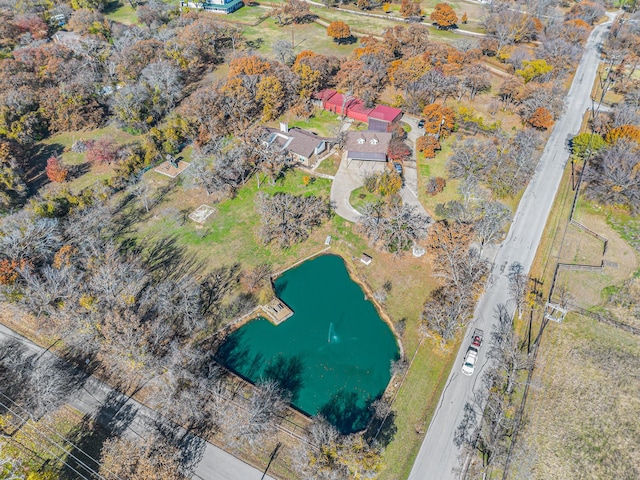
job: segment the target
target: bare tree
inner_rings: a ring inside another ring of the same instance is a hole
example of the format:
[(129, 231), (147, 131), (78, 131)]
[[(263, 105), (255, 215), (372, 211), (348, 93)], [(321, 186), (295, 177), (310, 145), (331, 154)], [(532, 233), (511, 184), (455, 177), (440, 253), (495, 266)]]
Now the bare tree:
[(481, 249), (488, 243), (493, 243), (498, 237), (504, 227), (511, 217), (511, 211), (503, 204), (496, 201), (487, 201), (480, 204), (477, 210), (479, 217), (475, 222), (474, 227), (474, 232), (481, 245)]
[(512, 394), (518, 382), (521, 370), (527, 370), (531, 364), (531, 360), (526, 352), (521, 349), (519, 339), (513, 328), (513, 317), (504, 304), (499, 304), (496, 308), (496, 317), (498, 321), (497, 325), (491, 333), (491, 348), (488, 355), (496, 361), (496, 367), (500, 373), (503, 380), (503, 391), (508, 395)]
[(524, 270), (524, 267), (518, 262), (514, 262), (509, 265), (508, 277), (509, 281), (509, 291), (511, 299), (515, 302), (519, 317), (520, 319), (522, 316), (522, 312), (528, 288), (528, 277)]
[(264, 193), (258, 195), (256, 201), (256, 209), (261, 216), (262, 222), (259, 234), (264, 244), (268, 244), (275, 240), (281, 247), (285, 248), (304, 240), (308, 237), (312, 229), (322, 224), (330, 215), (330, 206), (327, 199), (313, 196), (297, 196), (286, 193), (280, 192), (270, 196)]
[(149, 90), (150, 110), (155, 114), (156, 118), (160, 118), (174, 107), (177, 101), (183, 94), (182, 89), (183, 85), (180, 76), (180, 71), (176, 65), (167, 61), (159, 61), (148, 65), (142, 70), (140, 82)]
[(267, 279), (271, 276), (272, 272), (272, 266), (268, 264), (263, 263), (263, 264), (256, 265), (253, 269), (248, 272), (244, 276), (248, 287), (251, 291), (255, 290), (261, 287)]
[(287, 40), (279, 39), (274, 42), (272, 46), (272, 50), (275, 57), (283, 63), (287, 65), (292, 65), (296, 57), (293, 44)]
[(278, 417), (282, 415), (288, 406), (289, 398), (287, 394), (274, 380), (269, 379), (263, 382), (258, 383), (246, 406), (237, 408), (236, 421), (232, 431), (229, 433), (236, 442), (246, 442), (251, 446), (263, 441), (266, 437), (274, 432)]
[(148, 183), (143, 180), (142, 175), (138, 175), (133, 178), (130, 182), (129, 190), (142, 204), (146, 212), (149, 213), (150, 209), (150, 198), (151, 190)]
[(640, 177), (638, 170), (640, 163), (640, 158), (638, 154), (637, 144), (621, 139), (599, 151), (597, 155), (585, 171), (585, 179), (587, 183), (586, 195), (590, 198), (611, 205), (623, 205), (635, 213), (640, 209)]
[(428, 225), (432, 219), (417, 212), (414, 206), (402, 205), (398, 202), (391, 202), (387, 204), (383, 202), (375, 202), (365, 205), (359, 224), (360, 230), (375, 244), (380, 243), (385, 250), (398, 254), (406, 250), (416, 241), (425, 237)]

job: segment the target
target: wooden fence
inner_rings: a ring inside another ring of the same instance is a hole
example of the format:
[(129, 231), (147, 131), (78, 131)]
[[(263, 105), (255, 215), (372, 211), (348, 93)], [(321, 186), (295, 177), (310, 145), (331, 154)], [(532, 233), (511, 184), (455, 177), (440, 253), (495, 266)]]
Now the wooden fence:
[(605, 237), (592, 230), (573, 219), (571, 219), (570, 224), (574, 225), (579, 229), (590, 235), (603, 242), (603, 255), (605, 255), (607, 251), (608, 245), (608, 239)]

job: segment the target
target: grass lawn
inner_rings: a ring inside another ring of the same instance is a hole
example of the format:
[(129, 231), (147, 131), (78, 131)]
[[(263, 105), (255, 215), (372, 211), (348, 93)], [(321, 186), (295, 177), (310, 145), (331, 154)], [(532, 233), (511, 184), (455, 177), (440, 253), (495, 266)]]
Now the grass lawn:
[(271, 55), (273, 43), (277, 40), (286, 40), (294, 43), (294, 52), (297, 54), (304, 50), (311, 50), (319, 54), (339, 56), (348, 56), (358, 44), (336, 44), (326, 33), (326, 28), (316, 23), (296, 24), (283, 26), (276, 23), (276, 19), (271, 17), (260, 22), (261, 18), (271, 10), (255, 6), (245, 6), (222, 20), (238, 24), (242, 29), (243, 37), (247, 42), (250, 48), (260, 54)]
[(311, 131), (321, 136), (335, 138), (337, 130), (342, 124), (340, 116), (317, 107), (309, 119), (300, 119), (294, 117), (288, 112), (276, 121), (272, 122), (275, 126), (280, 122), (287, 122), (290, 127), (295, 127)]
[[(427, 342), (418, 349), (417, 354), (393, 406), (396, 415), (395, 422), (397, 429), (393, 442), (388, 446), (384, 454), (385, 468), (378, 478), (382, 480), (401, 480), (407, 478), (419, 449), (440, 397), (457, 352), (457, 342), (448, 352), (442, 352), (437, 346)], [(415, 349), (408, 353), (414, 353)]]
[(369, 192), (364, 186), (352, 191), (350, 197), (349, 201), (352, 207), (361, 212), (363, 208), (366, 204), (375, 202), (384, 198), (380, 196), (379, 194)]
[[(419, 188), (418, 196), (421, 202), (429, 214), (438, 220), (438, 218), (435, 214), (436, 205), (459, 199), (458, 187), (459, 183), (459, 179), (449, 179), (446, 164), (448, 158), (451, 152), (451, 147), (455, 139), (455, 135), (453, 135), (442, 141), (442, 149), (437, 153), (435, 158), (425, 159), (422, 153), (417, 152), (418, 190)], [(446, 186), (442, 192), (432, 196), (426, 193), (426, 185), (430, 177), (441, 177), (447, 179)]]
[(138, 23), (136, 9), (127, 4), (125, 5), (119, 1), (115, 1), (108, 4), (104, 11), (105, 17), (113, 21), (128, 25), (133, 25)]
[(341, 154), (335, 153), (329, 157), (324, 159), (316, 168), (317, 172), (333, 176), (337, 173), (340, 164), (341, 158)]
[[(0, 454), (20, 460), (28, 470), (50, 476), (39, 476), (36, 478), (71, 478), (71, 472), (64, 469), (64, 461), (74, 462), (69, 457), (69, 453), (74, 447), (61, 439), (74, 439), (82, 422), (83, 416), (77, 410), (64, 406), (56, 411), (46, 415), (38, 421), (30, 420), (20, 428), (10, 437), (6, 437), (0, 440)], [(4, 418), (0, 417), (0, 421), (8, 432), (12, 432), (14, 425), (8, 416), (5, 424)], [(54, 441), (47, 441), (46, 436)], [(84, 444), (83, 450), (87, 448)]]
[(512, 463), (514, 467), (509, 478), (567, 479), (582, 478), (637, 478), (640, 452), (636, 447), (636, 440), (640, 435), (640, 425), (637, 421), (640, 411), (640, 382), (630, 380), (630, 372), (635, 372), (640, 364), (640, 343), (636, 337), (615, 328), (570, 313), (561, 325), (550, 324), (545, 331), (533, 380), (537, 388), (531, 389), (525, 414), (528, 419), (520, 436), (519, 446)]
[[(211, 199), (198, 190), (184, 190), (178, 187), (173, 189), (137, 226), (135, 237), (149, 243), (165, 237), (175, 236), (178, 244), (201, 263), (204, 271), (222, 265), (239, 262), (245, 267), (250, 268), (261, 263), (272, 263), (275, 269), (281, 268), (320, 249), (325, 238), (320, 233), (314, 234), (310, 240), (285, 250), (260, 244), (257, 238), (257, 230), (259, 223), (259, 215), (255, 212), (254, 203), (258, 189), (255, 179), (251, 179), (245, 187), (240, 189), (236, 197), (216, 204), (217, 213), (211, 216), (202, 227), (189, 219), (184, 223), (180, 220), (203, 203), (211, 204)], [(306, 188), (302, 181), (303, 173), (295, 170), (288, 173), (285, 179), (278, 181), (275, 185), (263, 184), (260, 190), (269, 193), (284, 191), (296, 194), (312, 194), (329, 197), (330, 181), (318, 178)], [(146, 175), (161, 184), (163, 180), (161, 175), (151, 171)]]

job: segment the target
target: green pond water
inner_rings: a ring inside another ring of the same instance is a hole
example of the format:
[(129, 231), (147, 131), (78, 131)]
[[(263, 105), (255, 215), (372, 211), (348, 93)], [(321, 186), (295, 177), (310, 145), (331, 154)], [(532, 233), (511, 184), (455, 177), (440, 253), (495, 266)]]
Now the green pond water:
[(344, 434), (363, 429), (371, 416), (367, 406), (383, 393), (390, 379), (390, 363), (398, 358), (398, 348), (394, 335), (378, 314), (372, 303), (364, 298), (364, 291), (350, 277), (342, 259), (333, 255), (324, 255), (308, 261), (286, 272), (275, 281), (276, 295), (293, 309), (294, 315), (277, 327), (264, 318), (252, 320), (231, 334), (218, 351), (218, 357), (227, 367), (253, 382), (271, 377), (291, 393), (292, 405), (309, 415), (321, 414)]

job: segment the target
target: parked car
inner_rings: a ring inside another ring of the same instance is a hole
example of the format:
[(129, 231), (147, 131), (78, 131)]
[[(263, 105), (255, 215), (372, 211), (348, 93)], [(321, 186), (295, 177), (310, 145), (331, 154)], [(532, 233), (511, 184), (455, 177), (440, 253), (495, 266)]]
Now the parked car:
[(394, 162), (393, 165), (394, 170), (402, 177), (403, 175), (403, 169), (401, 164), (397, 162)]
[(479, 329), (475, 329), (473, 333), (471, 338), (471, 342), (467, 350), (463, 364), (462, 369), (462, 373), (468, 376), (473, 375), (475, 367), (478, 357), (480, 348), (482, 344), (483, 338), (483, 331)]
[(418, 128), (423, 129), (425, 124), (425, 120), (423, 119), (421, 119), (418, 123)]

